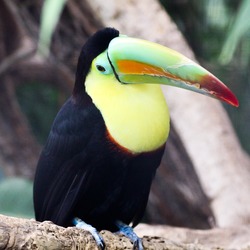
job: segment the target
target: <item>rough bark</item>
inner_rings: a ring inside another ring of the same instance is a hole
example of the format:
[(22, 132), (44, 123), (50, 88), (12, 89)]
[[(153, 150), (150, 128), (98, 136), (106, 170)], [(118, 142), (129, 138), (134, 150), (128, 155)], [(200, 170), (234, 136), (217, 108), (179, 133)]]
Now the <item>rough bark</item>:
[[(212, 209), (215, 215), (218, 226), (232, 226), (236, 224), (249, 224), (250, 214), (250, 198), (249, 194), (250, 186), (250, 162), (249, 158), (242, 149), (236, 136), (226, 113), (221, 104), (217, 100), (209, 99), (203, 96), (180, 89), (164, 87), (163, 89), (169, 105), (172, 121), (193, 163), (203, 187), (211, 202)], [(99, 13), (99, 17), (104, 24), (108, 26), (113, 26), (119, 29), (122, 33), (155, 41), (168, 46), (184, 54), (188, 57), (194, 59), (194, 55), (185, 42), (181, 34), (157, 1), (152, 0), (138, 1), (134, 0), (128, 1), (124, 0), (120, 1), (106, 0), (108, 1), (94, 0), (88, 1), (94, 10)]]
[[(72, 227), (66, 228), (60, 227), (50, 222), (39, 222), (32, 220), (9, 217), (0, 215), (0, 250), (13, 249), (50, 249), (67, 250), (76, 249), (80, 250), (94, 249), (98, 249), (92, 236), (86, 231)], [(203, 231), (162, 226), (149, 226), (144, 224), (139, 226), (136, 231), (142, 239), (143, 245), (145, 250), (149, 249), (188, 250), (229, 249), (250, 249), (250, 229), (244, 226), (236, 228), (222, 229), (215, 229)], [(133, 250), (133, 245), (126, 237), (106, 231), (101, 231), (100, 233), (104, 239), (107, 250), (129, 249)], [(154, 235), (152, 236), (142, 236), (144, 235)]]

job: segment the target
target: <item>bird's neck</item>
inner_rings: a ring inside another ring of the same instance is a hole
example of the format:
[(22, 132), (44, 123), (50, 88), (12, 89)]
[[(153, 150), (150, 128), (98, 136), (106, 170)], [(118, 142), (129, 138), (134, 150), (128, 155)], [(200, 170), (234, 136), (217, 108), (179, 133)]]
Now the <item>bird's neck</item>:
[(89, 74), (85, 83), (86, 90), (95, 105), (100, 111), (102, 115), (109, 133), (117, 144), (127, 149), (133, 153), (149, 152), (158, 149), (166, 142), (169, 131), (169, 112), (163, 94), (159, 85), (147, 84), (121, 84), (112, 76), (104, 81), (103, 78)]

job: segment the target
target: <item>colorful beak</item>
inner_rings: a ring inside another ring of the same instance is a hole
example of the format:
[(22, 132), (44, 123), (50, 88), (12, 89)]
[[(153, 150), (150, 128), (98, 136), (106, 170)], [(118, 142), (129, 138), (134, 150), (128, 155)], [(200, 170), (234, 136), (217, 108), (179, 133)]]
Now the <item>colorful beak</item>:
[(143, 40), (122, 36), (112, 39), (108, 48), (108, 56), (116, 76), (119, 81), (124, 84), (141, 83), (154, 83), (175, 86), (190, 90), (212, 97), (216, 98), (234, 106), (239, 106), (239, 103), (237, 99), (230, 89), (217, 78), (205, 69), (179, 53), (161, 45)]

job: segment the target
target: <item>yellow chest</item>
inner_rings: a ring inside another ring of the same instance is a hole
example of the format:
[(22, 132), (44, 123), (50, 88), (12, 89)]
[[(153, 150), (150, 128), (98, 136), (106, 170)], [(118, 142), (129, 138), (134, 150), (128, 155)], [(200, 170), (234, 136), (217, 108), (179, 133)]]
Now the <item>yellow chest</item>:
[(166, 142), (169, 131), (169, 114), (166, 102), (159, 85), (149, 84), (122, 84), (117, 81), (113, 75), (103, 77), (98, 75), (98, 73), (94, 72), (88, 75), (85, 83), (86, 91), (93, 101), (93, 102), (100, 111), (102, 115), (109, 133), (118, 144), (127, 149), (133, 153), (149, 152), (159, 148)]

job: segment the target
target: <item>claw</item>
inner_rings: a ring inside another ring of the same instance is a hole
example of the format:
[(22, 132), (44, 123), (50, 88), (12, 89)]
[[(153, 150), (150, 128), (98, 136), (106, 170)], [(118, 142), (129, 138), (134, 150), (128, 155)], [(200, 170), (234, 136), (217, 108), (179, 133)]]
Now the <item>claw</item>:
[(134, 249), (142, 250), (144, 249), (143, 247), (141, 238), (139, 238), (133, 230), (133, 228), (127, 225), (120, 221), (118, 221), (117, 220), (116, 225), (119, 229), (118, 233), (122, 234), (127, 237), (132, 241), (134, 245)]
[(86, 223), (79, 218), (77, 218), (77, 217), (73, 219), (73, 224), (78, 228), (80, 228), (85, 230), (91, 233), (95, 240), (99, 248), (101, 248), (103, 250), (105, 249), (105, 244), (103, 239), (95, 228), (89, 224)]

